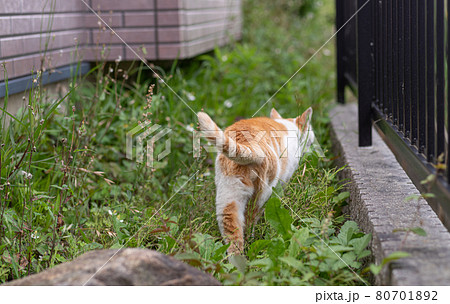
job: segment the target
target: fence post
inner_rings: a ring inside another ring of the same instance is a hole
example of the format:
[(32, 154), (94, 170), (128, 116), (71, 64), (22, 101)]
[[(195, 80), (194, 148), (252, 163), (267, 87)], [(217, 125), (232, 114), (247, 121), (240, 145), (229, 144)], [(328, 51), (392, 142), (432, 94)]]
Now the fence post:
[[(345, 36), (344, 31), (339, 31), (341, 32), (337, 32), (336, 39), (336, 51), (337, 73), (337, 101), (342, 104), (345, 103), (345, 87), (346, 85), (344, 60), (343, 60), (345, 48), (345, 40), (344, 42)], [(345, 0), (335, 0), (336, 10), (336, 30), (339, 30), (343, 24), (343, 14), (344, 12), (342, 7)]]
[[(447, 63), (446, 61), (447, 67), (447, 101), (446, 99), (447, 104), (450, 104), (450, 48), (449, 50), (448, 44), (450, 44), (450, 22), (447, 22), (447, 47), (446, 51), (447, 55)], [(447, 143), (447, 148), (446, 163), (447, 167), (446, 169), (447, 177), (447, 181), (450, 185), (450, 140), (448, 140)], [(450, 108), (448, 105), (446, 114), (447, 116), (447, 121), (448, 123), (446, 127), (447, 129), (447, 134), (450, 134)], [(447, 3), (447, 16), (449, 16), (450, 12), (450, 0), (448, 0)]]
[(359, 139), (359, 146), (372, 146), (372, 130), (371, 115), (372, 101), (375, 87), (374, 82), (373, 62), (374, 58), (373, 49), (374, 42), (373, 38), (372, 7), (370, 4), (366, 4), (368, 0), (358, 0), (358, 9), (365, 5), (359, 12), (357, 15), (357, 56), (358, 62), (357, 66), (358, 92), (358, 103)]

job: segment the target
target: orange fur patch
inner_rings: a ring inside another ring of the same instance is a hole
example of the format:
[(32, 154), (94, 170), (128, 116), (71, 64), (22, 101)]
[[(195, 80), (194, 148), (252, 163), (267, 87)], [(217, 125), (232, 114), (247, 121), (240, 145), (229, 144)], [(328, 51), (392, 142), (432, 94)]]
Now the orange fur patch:
[[(240, 144), (253, 150), (252, 145), (244, 134), (247, 134), (255, 140), (258, 136), (262, 134), (261, 131), (265, 132), (263, 137), (256, 143), (252, 143), (257, 146), (263, 151), (265, 158), (262, 162), (261, 166), (262, 176), (268, 174), (269, 182), (275, 178), (277, 170), (277, 159), (282, 157), (282, 166), (282, 170), (286, 168), (287, 162), (287, 158), (277, 154), (279, 149), (281, 153), (285, 152), (282, 148), (282, 136), (286, 136), (287, 130), (284, 125), (269, 118), (262, 117), (252, 119), (242, 120), (225, 129), (225, 138), (228, 138), (231, 132), (235, 135), (235, 141)], [(224, 175), (231, 176), (239, 176), (245, 185), (250, 185), (248, 177), (251, 170), (255, 170), (257, 166), (240, 165), (224, 156), (220, 156), (219, 161)], [(259, 190), (255, 186), (255, 191)], [(279, 136), (272, 136), (276, 134)]]
[(223, 221), (224, 233), (228, 239), (232, 244), (233, 248), (242, 251), (244, 242), (243, 237), (243, 230), (238, 220), (238, 211), (237, 206), (235, 201), (229, 204), (224, 208), (223, 213)]
[(264, 152), (265, 157), (260, 165), (243, 165), (239, 164), (222, 154), (218, 159), (218, 163), (224, 176), (234, 176), (239, 178), (244, 185), (253, 188), (253, 193), (252, 200), (256, 200), (264, 185), (261, 179), (265, 181), (271, 182), (275, 179), (278, 168), (278, 160), (281, 159), (281, 171), (285, 171), (288, 163), (287, 151), (283, 147), (283, 141), (288, 131), (284, 125), (274, 120), (264, 117), (242, 120), (237, 122), (225, 130), (226, 139), (231, 132), (234, 132), (236, 142), (247, 147), (252, 147), (247, 137), (245, 137), (243, 132), (248, 132), (252, 138), (257, 137), (260, 131), (265, 131), (264, 135), (258, 143), (259, 148)]
[(295, 119), (295, 123), (296, 123), (298, 127), (302, 132), (305, 131), (305, 128), (307, 125), (308, 114), (309, 116), (312, 112), (311, 108), (310, 107), (308, 110), (304, 112), (301, 116), (299, 116)]

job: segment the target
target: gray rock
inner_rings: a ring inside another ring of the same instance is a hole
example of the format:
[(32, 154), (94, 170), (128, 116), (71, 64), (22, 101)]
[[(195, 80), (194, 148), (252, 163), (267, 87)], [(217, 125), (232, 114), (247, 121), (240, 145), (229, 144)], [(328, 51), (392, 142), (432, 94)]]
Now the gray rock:
[(6, 285), (105, 285), (109, 286), (116, 285), (133, 285), (137, 286), (160, 285), (176, 285), (180, 286), (189, 285), (221, 285), (214, 277), (173, 258), (152, 250), (134, 249), (112, 250), (98, 250), (89, 252), (79, 257), (73, 261), (61, 264), (53, 268), (28, 277), (10, 282)]

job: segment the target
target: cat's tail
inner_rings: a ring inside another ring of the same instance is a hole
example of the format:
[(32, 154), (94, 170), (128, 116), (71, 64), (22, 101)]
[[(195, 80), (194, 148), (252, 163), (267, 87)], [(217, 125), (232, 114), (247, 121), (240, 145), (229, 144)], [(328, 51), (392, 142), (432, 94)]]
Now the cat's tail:
[(236, 142), (236, 131), (234, 134), (234, 138), (225, 134), (209, 116), (209, 115), (203, 112), (199, 112), (198, 117), (201, 131), (203, 132), (205, 138), (226, 156), (237, 163), (242, 165), (261, 164), (264, 158), (264, 154), (258, 144), (244, 144)]

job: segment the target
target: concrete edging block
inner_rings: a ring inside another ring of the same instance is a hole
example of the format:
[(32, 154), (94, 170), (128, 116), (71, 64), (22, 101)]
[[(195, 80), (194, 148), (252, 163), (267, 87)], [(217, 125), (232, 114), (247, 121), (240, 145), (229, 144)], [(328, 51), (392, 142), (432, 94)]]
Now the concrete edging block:
[[(334, 151), (338, 156), (337, 163), (339, 167), (346, 166), (340, 176), (348, 182), (346, 186), (350, 194), (349, 210), (351, 218), (356, 221), (364, 232), (373, 234), (371, 245), (374, 261), (378, 264), (391, 253), (397, 251), (404, 251), (410, 253), (410, 257), (397, 260), (389, 264), (375, 279), (375, 285), (450, 285), (450, 234), (424, 199), (406, 201), (407, 197), (420, 194), (397, 161), (394, 155), (373, 128), (373, 145), (369, 147), (358, 147), (357, 105), (353, 104), (339, 105), (330, 111), (331, 124), (332, 128), (331, 133)], [(421, 227), (428, 233), (425, 237), (409, 232), (401, 231), (412, 227)]]

